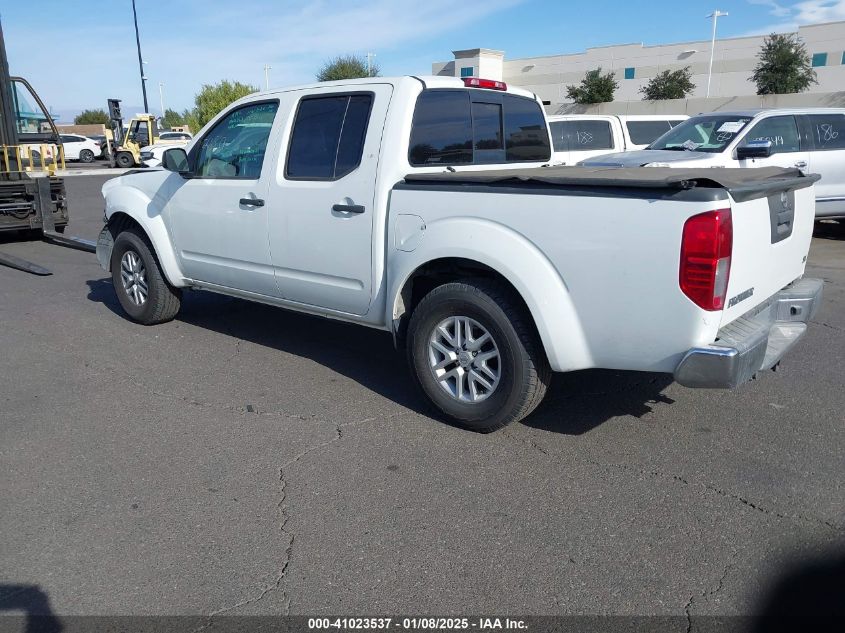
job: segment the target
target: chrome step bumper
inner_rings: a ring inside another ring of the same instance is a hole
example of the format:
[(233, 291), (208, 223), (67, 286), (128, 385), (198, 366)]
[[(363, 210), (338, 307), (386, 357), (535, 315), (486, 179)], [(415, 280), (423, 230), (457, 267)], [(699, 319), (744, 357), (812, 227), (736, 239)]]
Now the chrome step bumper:
[(737, 319), (721, 329), (715, 342), (704, 347), (690, 349), (674, 371), (674, 379), (683, 386), (701, 388), (733, 388), (753, 378), (757, 372), (774, 367), (780, 360), (805, 334), (807, 327), (806, 323), (814, 316), (821, 302), (823, 282), (819, 279), (801, 279), (782, 290), (771, 298), (768, 303)]

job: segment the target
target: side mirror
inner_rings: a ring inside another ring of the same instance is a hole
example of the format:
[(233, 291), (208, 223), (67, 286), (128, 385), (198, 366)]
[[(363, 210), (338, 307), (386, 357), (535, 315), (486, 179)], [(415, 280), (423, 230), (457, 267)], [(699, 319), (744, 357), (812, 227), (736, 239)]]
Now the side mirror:
[(177, 172), (184, 176), (190, 175), (190, 168), (187, 154), (183, 148), (172, 148), (167, 150), (163, 153), (161, 163), (163, 168), (167, 170)]
[(765, 158), (771, 156), (772, 143), (768, 140), (752, 140), (736, 148), (736, 159), (741, 160), (751, 158)]

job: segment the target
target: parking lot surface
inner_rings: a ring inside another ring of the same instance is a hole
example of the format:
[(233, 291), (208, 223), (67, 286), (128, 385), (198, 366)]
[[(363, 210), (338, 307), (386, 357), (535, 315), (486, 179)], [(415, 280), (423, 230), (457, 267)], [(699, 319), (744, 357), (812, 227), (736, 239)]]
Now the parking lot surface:
[[(817, 230), (806, 274), (826, 279), (824, 304), (801, 344), (789, 354), (779, 370), (730, 392), (685, 389), (662, 375), (596, 370), (556, 376), (543, 406), (526, 421), (486, 437), (460, 430), (428, 417), (388, 334), (202, 292), (188, 292), (177, 320), (154, 328), (136, 325), (123, 318), (108, 277), (93, 255), (36, 242), (0, 242), (0, 249), (46, 266), (55, 274), (40, 278), (0, 267), (0, 450), (3, 484), (0, 488), (0, 607), (13, 586), (37, 586), (56, 614), (484, 614), (749, 614), (783, 573), (808, 560), (845, 560), (844, 414), (845, 408), (845, 230), (830, 224)], [(72, 217), (68, 233), (94, 239), (102, 224), (101, 176), (67, 178)]]

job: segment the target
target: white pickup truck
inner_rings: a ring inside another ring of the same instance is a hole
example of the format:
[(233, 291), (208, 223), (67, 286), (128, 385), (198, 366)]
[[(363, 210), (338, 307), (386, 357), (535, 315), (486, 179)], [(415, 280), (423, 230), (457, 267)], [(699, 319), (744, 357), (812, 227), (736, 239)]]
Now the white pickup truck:
[(188, 152), (178, 147), (164, 153), (164, 169), (124, 175), (104, 184), (106, 224), (98, 240), (98, 260), (111, 274), (119, 301), (130, 319), (146, 324), (165, 322), (178, 314), (182, 289), (202, 289), (386, 330), (406, 348), (412, 374), (428, 399), (448, 418), (474, 431), (492, 431), (527, 415), (541, 402), (552, 373), (599, 367), (672, 373), (685, 386), (731, 388), (775, 364), (802, 335), (821, 298), (821, 281), (802, 278), (812, 233), (814, 177), (778, 168), (750, 170), (544, 168), (552, 149), (540, 102), (530, 93), (490, 80), (406, 76), (333, 82), (255, 94), (230, 105), (200, 132)]

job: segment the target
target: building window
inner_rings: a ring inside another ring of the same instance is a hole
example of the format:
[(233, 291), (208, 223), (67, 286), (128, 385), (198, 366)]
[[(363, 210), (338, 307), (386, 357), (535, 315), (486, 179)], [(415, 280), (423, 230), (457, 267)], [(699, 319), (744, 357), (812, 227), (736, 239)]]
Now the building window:
[(634, 79), (635, 77), (635, 68), (633, 67), (629, 67), (624, 69), (624, 78), (627, 79)]
[(465, 77), (470, 77), (474, 76), (474, 67), (462, 67), (460, 70), (460, 75), (462, 78)]
[(826, 66), (827, 62), (827, 53), (816, 53), (812, 55), (812, 67), (819, 67)]

